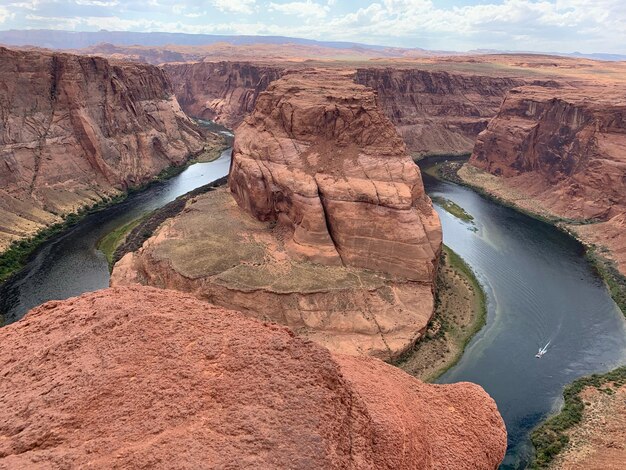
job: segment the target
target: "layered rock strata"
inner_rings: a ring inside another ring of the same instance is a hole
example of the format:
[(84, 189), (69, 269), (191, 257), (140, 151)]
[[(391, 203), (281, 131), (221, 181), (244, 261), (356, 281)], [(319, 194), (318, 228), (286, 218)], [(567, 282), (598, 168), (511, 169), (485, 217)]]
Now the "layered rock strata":
[[(473, 167), (486, 171), (492, 178), (482, 176), (484, 187), (530, 211), (569, 222), (596, 222), (590, 225), (570, 225), (587, 242), (608, 246), (622, 273), (626, 273), (626, 239), (623, 235), (624, 220), (626, 216), (626, 103), (624, 86), (598, 84), (580, 85), (556, 89), (528, 86), (511, 90), (497, 115), (478, 138), (470, 162)], [(481, 175), (468, 168), (460, 173), (469, 181), (480, 182)]]
[[(386, 68), (378, 67), (362, 68), (352, 72), (357, 83), (377, 90), (379, 105), (401, 134), (411, 154), (452, 154), (471, 153), (476, 135), (485, 129), (490, 119), (496, 114), (507, 91), (514, 87), (524, 84), (524, 80), (518, 78), (467, 74), (451, 72), (423, 70), (404, 66)], [(167, 64), (162, 66), (173, 82), (176, 95), (183, 108), (189, 115), (215, 120), (229, 127), (237, 127), (246, 115), (252, 112), (257, 98), (271, 83), (281, 77), (288, 68), (298, 68), (297, 64), (279, 64), (270, 66), (257, 63), (237, 62), (199, 62), (180, 64)]]
[(214, 120), (227, 127), (234, 128), (238, 126), (246, 115), (253, 111), (257, 98), (273, 81), (279, 79), (283, 72), (283, 67), (277, 66), (267, 66), (243, 62), (196, 62), (198, 63), (166, 64), (162, 67), (172, 81), (175, 93), (184, 111), (191, 116), (206, 119)]
[(393, 358), (412, 346), (422, 335), (433, 312), (433, 285), (441, 244), (441, 226), (429, 199), (424, 192), (418, 167), (414, 165), (389, 120), (378, 110), (374, 92), (337, 73), (320, 70), (287, 74), (260, 96), (255, 110), (237, 130), (229, 183), (234, 199), (224, 189), (191, 199), (182, 213), (165, 223), (137, 252), (127, 254), (114, 266), (112, 285), (139, 283), (188, 291), (211, 302), (289, 326), (335, 351)]
[(126, 63), (111, 63), (101, 58), (27, 51), (12, 51), (0, 47), (0, 250), (7, 247), (10, 241), (26, 236), (51, 223), (58, 222), (61, 216), (128, 188), (146, 183), (167, 167), (184, 163), (189, 155), (203, 151), (206, 140), (198, 128), (181, 110), (164, 72), (154, 66)]
[(324, 264), (351, 266), (374, 270), (416, 281), (432, 282), (441, 242), (441, 226), (423, 186), (419, 169), (407, 155), (405, 145), (391, 123), (378, 108), (374, 90), (355, 84), (338, 74), (313, 72), (291, 73), (275, 83), (259, 98), (255, 110), (237, 130), (229, 181), (230, 189), (241, 208), (260, 220), (279, 222), (291, 232), (286, 241), (287, 250), (294, 257)]
[(486, 128), (489, 121), (497, 112), (508, 90), (525, 83), (517, 78), (478, 75), (409, 69), (396, 68), (366, 68), (358, 69), (355, 75), (355, 82), (376, 89), (382, 109), (395, 125), (411, 153), (415, 155), (432, 154), (462, 154), (471, 152), (477, 135)]
[(23, 320), (0, 330), (0, 394), (4, 408), (0, 421), (0, 468), (139, 468), (350, 468), (357, 469), (462, 468), (495, 469), (503, 457), (506, 446), (506, 431), (492, 399), (477, 385), (465, 383), (444, 386), (423, 384), (398, 369), (374, 359), (333, 355), (326, 349), (298, 337), (284, 327), (264, 324), (232, 311), (217, 308), (181, 293), (144, 287), (109, 289), (62, 301), (49, 302), (31, 311)]

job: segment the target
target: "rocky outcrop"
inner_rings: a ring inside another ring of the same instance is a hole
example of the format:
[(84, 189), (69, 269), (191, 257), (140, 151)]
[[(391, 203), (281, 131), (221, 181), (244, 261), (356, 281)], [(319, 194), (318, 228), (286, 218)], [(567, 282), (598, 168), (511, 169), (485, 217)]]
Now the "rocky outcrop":
[(441, 242), (441, 228), (437, 217), (424, 190), (419, 169), (408, 156), (403, 142), (389, 121), (378, 109), (375, 94), (371, 89), (355, 84), (335, 73), (295, 72), (276, 82), (259, 98), (254, 112), (237, 130), (229, 181), (230, 188), (239, 205), (259, 220), (279, 222), (292, 232), (287, 241), (287, 249), (293, 256), (324, 264), (352, 266), (379, 271), (417, 281), (432, 282)]
[[(458, 154), (471, 152), (476, 136), (485, 129), (490, 119), (496, 114), (507, 91), (525, 83), (522, 79), (423, 70), (399, 66), (390, 68), (374, 67), (358, 69), (354, 75), (354, 82), (377, 90), (379, 106), (396, 127), (404, 140), (411, 154)], [(297, 63), (271, 66), (245, 62), (199, 62), (183, 64), (166, 64), (162, 66), (173, 82), (176, 95), (186, 113), (193, 116), (215, 120), (228, 127), (237, 127), (254, 108), (257, 98), (270, 84), (286, 73), (287, 67), (298, 68)]]
[(202, 151), (206, 141), (198, 128), (181, 110), (164, 72), (147, 64), (111, 63), (101, 58), (27, 51), (12, 51), (0, 47), (0, 249), (5, 248), (10, 241), (31, 234), (46, 225), (60, 220), (60, 216), (99, 201), (104, 197), (147, 182), (168, 166), (184, 164), (189, 155)]
[(376, 359), (332, 355), (328, 350), (294, 335), (286, 328), (249, 319), (239, 313), (217, 308), (181, 293), (144, 287), (109, 289), (62, 301), (51, 301), (33, 310), (23, 320), (0, 330), (0, 395), (5, 408), (0, 419), (0, 468), (67, 468), (79, 466), (93, 468), (212, 468), (493, 469), (502, 461), (506, 446), (506, 431), (492, 399), (475, 384), (427, 385)]
[(486, 128), (489, 121), (497, 112), (507, 91), (524, 83), (521, 79), (412, 69), (395, 68), (364, 68), (357, 70), (355, 77), (357, 83), (370, 87), (377, 91), (379, 102), (383, 111), (395, 125), (412, 154), (459, 154), (471, 152), (477, 135)]
[(378, 110), (374, 92), (335, 72), (314, 70), (287, 74), (259, 97), (255, 110), (237, 130), (229, 182), (235, 200), (223, 190), (194, 198), (180, 215), (165, 223), (136, 253), (129, 253), (115, 265), (111, 285), (144, 284), (189, 291), (213, 303), (242, 311), (250, 315), (284, 324), (337, 352), (392, 358), (409, 348), (422, 336), (433, 311), (433, 285), (441, 244), (441, 226), (429, 198), (425, 195), (418, 167), (411, 160), (390, 121)]
[(243, 62), (196, 62), (198, 63), (166, 64), (163, 68), (172, 81), (175, 93), (184, 111), (189, 115), (195, 117), (214, 120), (227, 127), (234, 128), (238, 126), (246, 115), (253, 111), (258, 95), (265, 90), (271, 82), (279, 78), (283, 72), (283, 68), (279, 66), (266, 66)]
[(581, 234), (586, 241), (604, 244), (611, 249), (623, 272), (626, 272), (626, 239), (621, 235), (626, 209), (626, 108), (625, 91), (622, 86), (579, 84), (558, 89), (532, 86), (521, 87), (511, 90), (497, 115), (477, 140), (470, 164), (500, 178), (502, 196), (511, 200), (510, 193), (518, 194), (514, 201), (522, 207), (546, 216), (576, 221), (593, 221), (601, 223), (571, 228)]

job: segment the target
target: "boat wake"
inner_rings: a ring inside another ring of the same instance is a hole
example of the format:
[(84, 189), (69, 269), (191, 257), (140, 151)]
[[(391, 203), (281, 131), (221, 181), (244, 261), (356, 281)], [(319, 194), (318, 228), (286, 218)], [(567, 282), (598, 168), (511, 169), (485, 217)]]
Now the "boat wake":
[(540, 348), (538, 352), (535, 356), (536, 358), (540, 358), (546, 353), (551, 341), (547, 341), (549, 342), (542, 348)]

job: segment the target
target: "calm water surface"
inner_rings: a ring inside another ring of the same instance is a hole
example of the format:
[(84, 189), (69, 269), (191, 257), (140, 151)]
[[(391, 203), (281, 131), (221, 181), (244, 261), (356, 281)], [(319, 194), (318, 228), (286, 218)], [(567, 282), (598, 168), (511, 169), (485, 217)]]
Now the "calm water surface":
[[(444, 242), (467, 261), (484, 287), (488, 298), (488, 318), (486, 327), (473, 339), (459, 363), (440, 378), (441, 383), (468, 381), (480, 384), (495, 400), (507, 426), (509, 445), (507, 456), (501, 468), (524, 468), (532, 452), (528, 434), (539, 422), (561, 405), (563, 387), (580, 376), (607, 371), (626, 362), (626, 329), (623, 315), (610, 297), (604, 284), (585, 260), (582, 245), (550, 226), (497, 204), (464, 187), (424, 175), (427, 193), (454, 201), (474, 217), (475, 229), (436, 206), (443, 225)], [(536, 351), (550, 341), (547, 352), (542, 359), (535, 358)]]
[[(429, 195), (445, 197), (457, 203), (475, 218), (475, 229), (437, 207), (442, 222), (445, 243), (462, 256), (474, 270), (488, 297), (488, 318), (486, 327), (473, 339), (459, 363), (439, 380), (443, 383), (469, 381), (480, 383), (496, 401), (506, 423), (509, 436), (509, 450), (503, 468), (523, 468), (530, 455), (529, 431), (548, 414), (559, 407), (563, 387), (582, 375), (606, 371), (626, 362), (626, 329), (623, 317), (600, 280), (583, 257), (583, 249), (579, 244), (552, 227), (498, 205), (461, 186), (423, 176)], [(230, 148), (217, 161), (192, 165), (178, 176), (131, 196), (123, 203), (91, 216), (63, 235), (43, 245), (23, 271), (0, 289), (0, 310), (8, 322), (16, 321), (32, 308), (50, 299), (62, 299), (107, 287), (110, 278), (106, 258), (96, 248), (97, 241), (107, 233), (148, 212), (163, 206), (177, 197), (228, 174), (230, 159)], [(541, 360), (534, 357), (538, 349), (550, 341), (548, 351)]]
[(132, 195), (120, 204), (91, 215), (64, 234), (44, 244), (20, 274), (0, 287), (0, 313), (4, 314), (5, 323), (10, 323), (20, 319), (32, 308), (49, 300), (66, 298), (108, 287), (110, 275), (106, 258), (96, 247), (100, 238), (119, 227), (147, 213), (163, 206), (178, 197), (194, 189), (227, 175), (229, 170), (231, 149), (227, 149), (213, 162), (193, 164), (180, 174), (166, 181), (154, 184), (144, 191)]

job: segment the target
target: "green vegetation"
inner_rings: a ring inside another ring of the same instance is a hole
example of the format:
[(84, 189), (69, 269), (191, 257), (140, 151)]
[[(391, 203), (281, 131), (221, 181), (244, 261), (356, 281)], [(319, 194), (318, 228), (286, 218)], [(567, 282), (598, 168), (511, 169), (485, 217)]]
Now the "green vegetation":
[(614, 261), (610, 260), (599, 254), (596, 246), (587, 247), (586, 257), (594, 267), (600, 276), (606, 283), (611, 296), (626, 317), (626, 277), (620, 273)]
[(445, 319), (441, 323), (441, 333), (448, 331), (459, 346), (458, 354), (444, 367), (438, 370), (427, 379), (431, 383), (445, 373), (459, 361), (471, 339), (485, 326), (487, 315), (487, 306), (486, 295), (483, 289), (471, 268), (460, 256), (447, 246), (443, 245), (443, 252), (450, 267), (460, 273), (470, 284), (474, 293), (474, 302), (473, 309), (474, 317), (472, 322), (467, 329), (461, 329), (454, 325), (449, 325)]
[(626, 384), (626, 365), (602, 375), (595, 374), (588, 377), (584, 377), (575, 381), (566, 387), (563, 394), (564, 398), (564, 404), (560, 412), (550, 418), (532, 432), (531, 438), (536, 450), (536, 454), (530, 468), (540, 469), (547, 468), (559, 452), (563, 450), (570, 441), (566, 431), (582, 421), (585, 404), (579, 394), (588, 386), (596, 388), (604, 393), (613, 394), (615, 389)]
[[(456, 364), (462, 356), (467, 345), (470, 341), (485, 325), (487, 316), (487, 308), (486, 295), (474, 273), (466, 262), (450, 248), (444, 244), (437, 279), (437, 290), (435, 298), (435, 314), (428, 326), (427, 330), (432, 331), (435, 324), (440, 325), (433, 335), (428, 334), (411, 349), (392, 362), (395, 365), (402, 368), (409, 361), (416, 351), (430, 341), (439, 340), (444, 340), (446, 335), (450, 344), (456, 345), (457, 353), (446, 364), (423, 379), (428, 382), (433, 382)], [(456, 324), (449, 318), (454, 318), (453, 312), (443, 311), (441, 295), (454, 295), (455, 293), (448, 285), (443, 275), (443, 270), (447, 267), (453, 269), (470, 283), (473, 293), (472, 320), (466, 327)]]
[(149, 215), (144, 215), (108, 233), (99, 240), (97, 244), (97, 248), (104, 253), (111, 268), (114, 260), (114, 254), (118, 246), (123, 243), (128, 233), (132, 230)]
[(121, 202), (127, 197), (125, 193), (111, 197), (106, 197), (90, 206), (87, 206), (65, 216), (63, 221), (44, 228), (38, 231), (35, 235), (12, 243), (7, 250), (0, 255), (0, 282), (4, 282), (14, 273), (23, 267), (27, 262), (29, 258), (41, 244), (75, 225), (88, 215), (101, 210), (111, 205)]
[[(456, 174), (459, 168), (458, 162), (441, 162), (425, 166), (423, 172), (440, 179), (448, 180), (467, 187), (487, 198), (501, 205), (522, 213), (534, 219), (553, 226), (573, 237), (578, 239), (575, 233), (569, 229), (567, 225), (586, 225), (599, 222), (594, 219), (571, 219), (550, 217), (532, 212), (500, 197), (490, 193), (480, 187), (461, 180)], [(603, 256), (599, 252), (605, 250), (601, 247), (591, 246), (581, 242), (586, 247), (586, 257), (607, 285), (611, 296), (626, 317), (626, 277), (620, 273), (613, 261)], [(453, 213), (441, 204), (448, 212)], [(432, 199), (437, 203), (437, 197)]]
[[(12, 243), (7, 250), (0, 254), (0, 283), (6, 281), (10, 276), (24, 267), (30, 257), (40, 245), (75, 225), (88, 215), (125, 200), (129, 195), (146, 189), (156, 182), (167, 180), (179, 174), (192, 164), (201, 161), (205, 162), (213, 160), (219, 157), (222, 151), (227, 147), (225, 146), (214, 149), (208, 148), (200, 154), (188, 160), (184, 165), (168, 167), (159, 173), (152, 181), (140, 186), (128, 188), (126, 192), (112, 197), (106, 197), (90, 206), (86, 206), (73, 213), (65, 215), (63, 221), (41, 229), (32, 236)], [(127, 231), (118, 235), (125, 235), (134, 227), (130, 227)], [(107, 254), (107, 258), (111, 263), (112, 257)], [(112, 239), (105, 243), (113, 243), (116, 241)], [(104, 249), (109, 250), (106, 244)]]
[(465, 222), (472, 223), (474, 219), (474, 217), (468, 213), (460, 206), (454, 202), (445, 198), (436, 196), (432, 198), (433, 202), (437, 204), (443, 208), (447, 212)]
[(464, 161), (470, 158), (471, 153), (465, 152), (460, 153), (429, 153), (414, 155), (412, 160), (417, 163), (423, 162), (427, 162), (427, 164), (438, 163), (444, 163), (450, 161), (450, 160), (455, 161), (463, 160)]

